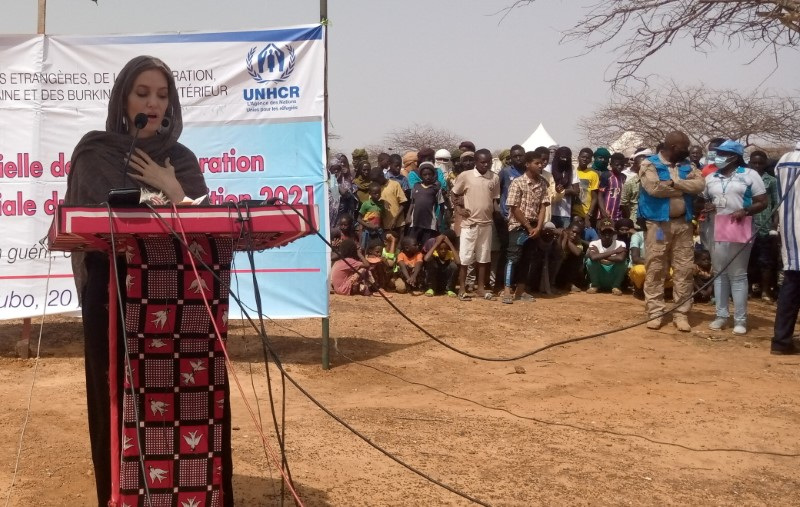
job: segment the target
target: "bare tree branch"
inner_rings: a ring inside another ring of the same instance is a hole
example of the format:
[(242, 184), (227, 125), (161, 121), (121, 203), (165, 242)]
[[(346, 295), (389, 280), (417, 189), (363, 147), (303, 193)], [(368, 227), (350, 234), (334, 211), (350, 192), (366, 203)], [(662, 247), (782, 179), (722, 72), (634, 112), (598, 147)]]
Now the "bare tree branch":
[(579, 127), (591, 144), (607, 146), (627, 132), (636, 132), (647, 146), (654, 146), (665, 138), (666, 133), (672, 130), (683, 130), (695, 144), (704, 144), (713, 136), (741, 140), (747, 145), (772, 146), (790, 144), (800, 137), (800, 124), (796, 121), (800, 114), (800, 100), (794, 97), (754, 91), (746, 92), (730, 89), (715, 90), (700, 86), (682, 87), (671, 80), (658, 86), (619, 87), (608, 105), (579, 120)]
[(436, 149), (445, 148), (451, 151), (457, 148), (459, 144), (463, 139), (462, 137), (444, 129), (439, 129), (427, 124), (422, 125), (418, 124), (414, 124), (410, 126), (392, 131), (385, 137), (386, 146), (397, 152), (408, 151), (415, 151), (425, 147)]
[[(617, 41), (617, 45), (613, 48), (618, 57), (616, 73), (610, 80), (615, 87), (634, 76), (646, 59), (678, 39), (689, 38), (697, 51), (706, 51), (713, 47), (716, 40), (731, 44), (744, 42), (776, 52), (780, 47), (796, 47), (800, 41), (800, 0), (599, 0), (580, 21), (564, 33), (561, 42), (583, 40), (590, 51)], [(503, 11), (506, 17), (512, 9), (536, 3), (536, 0), (516, 0)]]

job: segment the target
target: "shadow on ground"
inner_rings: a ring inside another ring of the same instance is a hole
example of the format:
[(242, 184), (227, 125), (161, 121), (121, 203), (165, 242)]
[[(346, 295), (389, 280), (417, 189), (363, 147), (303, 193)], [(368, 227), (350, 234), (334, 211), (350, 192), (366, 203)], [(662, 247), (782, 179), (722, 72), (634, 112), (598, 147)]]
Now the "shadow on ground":
[[(281, 506), (280, 490), (281, 486), (281, 476), (275, 472), (273, 477), (256, 477), (234, 473), (233, 482), (235, 505), (248, 506)], [(326, 491), (303, 485), (295, 481), (295, 487), (300, 498), (305, 505), (327, 507), (331, 505)], [(283, 505), (296, 505), (291, 494), (286, 488)]]

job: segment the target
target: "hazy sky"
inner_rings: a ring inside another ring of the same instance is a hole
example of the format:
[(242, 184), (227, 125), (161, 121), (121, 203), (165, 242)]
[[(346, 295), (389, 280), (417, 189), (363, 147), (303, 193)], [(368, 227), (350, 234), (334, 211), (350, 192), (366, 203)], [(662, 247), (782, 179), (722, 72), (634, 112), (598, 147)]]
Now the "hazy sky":
[[(386, 132), (416, 123), (445, 128), (481, 146), (497, 150), (525, 140), (541, 121), (558, 143), (577, 147), (585, 142), (575, 123), (608, 101), (610, 94), (605, 78), (614, 60), (613, 47), (581, 56), (581, 42), (560, 45), (561, 31), (572, 26), (595, 0), (539, 0), (533, 6), (517, 9), (503, 21), (495, 14), (512, 0), (329, 0), (329, 91), (332, 131), (342, 137), (331, 144), (348, 152), (358, 146), (383, 145)], [(47, 34), (133, 33), (256, 29), (318, 22), (319, 0), (265, 1), (261, 0), (115, 0), (47, 0)], [(654, 74), (686, 84), (752, 89), (776, 68), (774, 59), (768, 56), (746, 65), (757, 52), (753, 47), (717, 48), (706, 54), (696, 52), (684, 41), (679, 41), (648, 62), (641, 74)], [(36, 33), (37, 8), (36, 0), (5, 0), (0, 23), (0, 33)], [(779, 93), (797, 94), (800, 56), (796, 49), (779, 52), (780, 66), (764, 87)]]

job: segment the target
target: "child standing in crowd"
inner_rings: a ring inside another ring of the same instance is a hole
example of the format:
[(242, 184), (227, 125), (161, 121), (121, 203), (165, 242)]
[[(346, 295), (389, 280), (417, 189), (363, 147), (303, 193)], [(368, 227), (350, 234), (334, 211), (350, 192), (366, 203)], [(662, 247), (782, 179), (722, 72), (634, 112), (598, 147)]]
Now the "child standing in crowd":
[(591, 285), (587, 293), (596, 293), (600, 290), (610, 290), (613, 295), (622, 295), (621, 285), (627, 272), (627, 251), (623, 242), (615, 238), (616, 229), (612, 220), (605, 218), (599, 222), (600, 235), (601, 239), (591, 242), (587, 253), (586, 266)]
[(414, 237), (418, 244), (422, 244), (438, 235), (439, 221), (439, 211), (441, 206), (445, 205), (445, 200), (442, 188), (436, 180), (436, 170), (431, 162), (422, 162), (418, 170), (422, 180), (414, 185), (411, 192), (411, 205), (409, 211), (409, 235)]
[(694, 268), (694, 290), (696, 293), (694, 299), (695, 302), (710, 302), (714, 296), (714, 285), (708, 283), (713, 277), (713, 272), (711, 256), (707, 250), (696, 250), (694, 256), (695, 265)]
[(426, 297), (444, 293), (450, 297), (456, 297), (455, 286), (456, 276), (460, 262), (458, 252), (454, 246), (455, 234), (451, 229), (429, 241), (425, 246), (426, 252), (424, 256), (427, 286)]
[(359, 223), (362, 227), (361, 242), (362, 249), (366, 251), (370, 242), (377, 239), (383, 242), (383, 231), (381, 227), (382, 219), (382, 214), (385, 212), (383, 203), (381, 199), (381, 185), (376, 182), (372, 182), (369, 188), (369, 198), (362, 203), (359, 212)]
[(760, 296), (763, 301), (771, 303), (776, 292), (777, 282), (776, 274), (779, 254), (778, 214), (774, 213), (780, 199), (778, 188), (777, 179), (765, 171), (770, 161), (764, 151), (755, 151), (751, 154), (748, 166), (760, 175), (766, 190), (767, 198), (767, 206), (752, 217), (757, 235), (754, 240), (750, 260), (750, 279), (759, 286), (752, 291)]
[(492, 157), (488, 148), (476, 151), (476, 164), (474, 170), (461, 173), (456, 180), (452, 190), (454, 195), (461, 198), (456, 208), (456, 214), (462, 216), (460, 251), (463, 263), (460, 268), (459, 279), (460, 285), (459, 300), (469, 300), (466, 290), (467, 272), (470, 265), (477, 264), (477, 297), (492, 299), (491, 293), (486, 291), (486, 284), (491, 258), (493, 213), (500, 195), (499, 178), (490, 171)]
[(593, 151), (589, 148), (583, 148), (580, 152), (578, 158), (578, 167), (577, 171), (580, 189), (580, 193), (579, 198), (573, 204), (573, 215), (583, 219), (587, 228), (592, 227), (594, 223), (593, 219), (597, 214), (598, 200), (599, 178), (598, 173), (590, 168), (588, 164), (592, 161)]
[(640, 183), (639, 172), (641, 162), (648, 156), (652, 155), (652, 151), (647, 149), (637, 151), (634, 155), (629, 176), (626, 175), (626, 179), (623, 186), (621, 200), (620, 204), (623, 216), (629, 218), (636, 224), (638, 215), (638, 202)]
[(551, 220), (556, 227), (560, 229), (567, 228), (571, 221), (573, 202), (573, 198), (579, 198), (580, 194), (580, 181), (577, 173), (574, 169), (572, 163), (572, 153), (570, 148), (563, 146), (556, 149), (552, 163), (548, 168), (553, 177), (555, 193), (556, 197), (551, 204)]
[[(528, 241), (535, 241), (541, 233), (544, 223), (543, 218), (549, 205), (547, 194), (548, 184), (540, 174), (546, 162), (541, 153), (534, 152), (526, 152), (524, 157), (526, 172), (511, 182), (506, 201), (509, 213), (508, 231), (509, 235), (505, 273), (505, 287), (502, 302), (506, 304), (512, 304), (514, 300), (533, 301), (533, 297), (525, 292), (529, 271), (529, 260), (523, 260), (523, 245)], [(512, 286), (516, 281), (516, 287), (512, 296)], [(513, 277), (516, 271), (518, 278)]]
[(354, 186), (356, 187), (356, 193), (359, 203), (362, 203), (369, 199), (370, 174), (371, 168), (369, 162), (365, 161), (357, 162), (354, 159), (354, 165), (357, 169), (357, 174), (353, 181)]
[(606, 171), (601, 174), (599, 184), (599, 192), (601, 205), (600, 210), (600, 215), (607, 217), (614, 221), (618, 220), (622, 217), (621, 204), (622, 189), (625, 181), (625, 175), (621, 173), (626, 164), (626, 157), (621, 153), (617, 152), (610, 156), (610, 171)]
[(396, 153), (389, 156), (389, 168), (385, 173), (385, 177), (390, 180), (397, 181), (408, 199), (410, 195), (410, 189), (407, 177), (402, 174), (402, 157)]
[(339, 251), (340, 259), (335, 262), (331, 268), (331, 281), (334, 292), (340, 295), (370, 295), (374, 286), (374, 280), (369, 271), (369, 264), (363, 256), (358, 252), (358, 248), (355, 242), (349, 239), (344, 239), (339, 246)]
[(400, 277), (407, 289), (413, 293), (418, 291), (422, 285), (420, 276), (423, 266), (423, 255), (415, 238), (411, 236), (405, 236), (401, 241), (401, 251), (397, 259), (397, 264)]

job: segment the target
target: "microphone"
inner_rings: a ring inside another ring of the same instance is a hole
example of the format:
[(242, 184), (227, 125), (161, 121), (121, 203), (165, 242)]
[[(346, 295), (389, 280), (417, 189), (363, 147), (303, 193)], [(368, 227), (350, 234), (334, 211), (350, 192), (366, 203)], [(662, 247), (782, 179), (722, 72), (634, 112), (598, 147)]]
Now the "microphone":
[(138, 205), (141, 193), (141, 188), (127, 187), (128, 181), (128, 167), (139, 133), (148, 123), (148, 116), (144, 113), (138, 113), (134, 118), (135, 132), (131, 144), (124, 161), (122, 187), (110, 190), (108, 196), (108, 203), (112, 206), (131, 206)]

